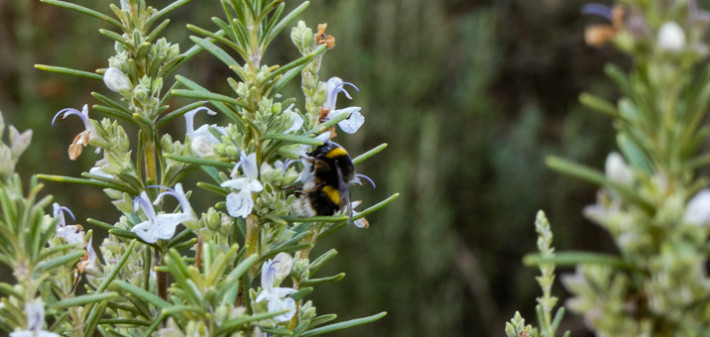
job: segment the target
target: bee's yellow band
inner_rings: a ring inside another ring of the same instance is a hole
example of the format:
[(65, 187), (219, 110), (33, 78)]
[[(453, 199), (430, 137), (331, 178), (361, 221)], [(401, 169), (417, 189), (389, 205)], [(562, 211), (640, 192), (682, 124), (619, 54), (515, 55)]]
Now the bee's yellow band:
[(328, 152), (325, 156), (325, 157), (330, 159), (342, 156), (347, 156), (347, 152), (341, 147), (337, 147), (332, 150)]
[(340, 195), (338, 190), (329, 185), (327, 185), (322, 188), (322, 190), (334, 204), (339, 206), (340, 200)]

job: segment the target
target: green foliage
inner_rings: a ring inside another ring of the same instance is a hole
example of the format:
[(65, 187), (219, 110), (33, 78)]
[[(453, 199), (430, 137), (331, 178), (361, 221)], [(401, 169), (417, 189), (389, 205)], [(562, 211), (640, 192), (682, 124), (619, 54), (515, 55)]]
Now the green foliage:
[[(302, 21), (292, 29), (293, 42), (302, 55), (283, 65), (267, 65), (264, 57), (271, 42), (307, 8), (308, 1), (285, 13), (284, 1), (221, 1), (225, 19), (215, 18), (216, 32), (188, 24), (188, 28), (203, 37), (191, 36), (195, 45), (185, 51), (161, 35), (171, 21), (163, 18), (190, 0), (177, 0), (162, 9), (155, 9), (142, 0), (121, 0), (119, 5), (109, 5), (114, 17), (67, 1), (45, 0), (46, 3), (98, 19), (113, 27), (98, 31), (114, 43), (115, 55), (108, 59), (108, 67), (91, 72), (58, 66), (36, 65), (37, 69), (101, 81), (114, 94), (91, 93), (101, 103), (80, 109), (63, 109), (54, 116), (53, 125), (75, 115), (85, 126), (68, 148), (69, 159), (79, 159), (85, 147), (93, 147), (103, 156), (80, 178), (58, 175), (39, 175), (45, 180), (101, 187), (117, 209), (115, 224), (90, 219), (106, 237), (99, 245), (103, 264), (93, 249), (90, 231), (66, 223), (65, 212), (75, 218), (69, 209), (55, 204), (53, 217), (43, 216), (50, 199), (35, 200), (39, 187), (33, 178), (29, 197), (21, 200), (22, 188), (14, 169), (18, 157), (29, 145), (30, 133), (21, 134), (10, 126), (10, 146), (3, 145), (0, 149), (5, 158), (0, 203), (3, 216), (2, 261), (15, 271), (16, 286), (4, 286), (2, 330), (18, 335), (29, 333), (55, 336), (55, 332), (76, 336), (149, 336), (154, 334), (175, 336), (318, 335), (380, 320), (386, 312), (331, 324), (336, 315), (320, 315), (308, 297), (319, 285), (342, 280), (346, 274), (315, 275), (322, 265), (336, 254), (334, 248), (310, 262), (311, 250), (321, 239), (350, 223), (367, 228), (366, 216), (397, 199), (397, 193), (361, 211), (352, 210), (361, 202), (350, 203), (348, 184), (365, 178), (330, 160), (350, 161), (344, 149), (310, 157), (310, 147), (323, 145), (336, 135), (329, 130), (337, 125), (347, 133), (355, 133), (364, 120), (359, 107), (337, 109), (335, 99), (347, 84), (338, 78), (319, 82), (318, 74), (322, 57), (333, 42), (321, 27), (316, 36)], [(231, 93), (216, 93), (186, 77), (171, 75), (203, 49), (225, 64), (237, 77), (226, 77)], [(222, 200), (200, 215), (190, 203), (199, 194), (183, 190), (182, 178), (201, 169), (211, 181), (196, 184)], [(306, 215), (296, 205), (309, 202), (310, 194), (322, 194), (334, 203), (333, 193), (341, 196), (333, 211), (347, 211), (346, 217), (318, 210)], [(297, 98), (284, 98), (280, 91), (300, 74), (307, 103), (305, 111), (294, 108)], [(204, 103), (213, 106), (229, 120), (228, 125), (205, 124), (195, 128), (194, 117), (200, 111), (215, 115)], [(187, 121), (184, 141), (174, 139), (166, 127), (180, 115)], [(357, 165), (387, 147), (383, 144), (355, 158)], [(203, 100), (174, 108), (173, 95)], [(90, 111), (101, 111), (109, 117), (98, 120), (91, 119)], [(290, 165), (289, 159), (303, 158), (301, 165)], [(45, 312), (53, 323), (45, 328)], [(325, 172), (336, 179), (321, 177)]]

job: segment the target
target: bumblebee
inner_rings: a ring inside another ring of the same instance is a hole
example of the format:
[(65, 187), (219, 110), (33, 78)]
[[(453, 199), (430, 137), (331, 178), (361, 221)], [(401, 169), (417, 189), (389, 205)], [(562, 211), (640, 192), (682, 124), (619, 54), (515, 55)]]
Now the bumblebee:
[(311, 152), (307, 153), (307, 157), (303, 157), (305, 168), (302, 176), (303, 186), (295, 192), (297, 199), (294, 204), (297, 212), (304, 216), (327, 215), (333, 215), (336, 211), (346, 210), (348, 216), (352, 219), (352, 208), (350, 200), (350, 193), (349, 184), (357, 181), (353, 163), (350, 157), (344, 148), (333, 142), (327, 141), (322, 145), (317, 147)]

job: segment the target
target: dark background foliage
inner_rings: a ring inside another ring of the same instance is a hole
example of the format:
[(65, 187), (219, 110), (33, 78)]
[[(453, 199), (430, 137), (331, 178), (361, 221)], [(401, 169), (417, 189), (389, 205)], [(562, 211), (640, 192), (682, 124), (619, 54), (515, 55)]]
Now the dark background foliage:
[[(521, 266), (522, 255), (535, 250), (534, 216), (538, 208), (546, 211), (554, 229), (556, 249), (612, 250), (607, 235), (582, 217), (581, 208), (594, 201), (595, 187), (551, 172), (544, 164), (546, 156), (554, 153), (601, 169), (605, 156), (615, 145), (610, 121), (581, 107), (576, 97), (586, 90), (612, 98), (615, 92), (603, 74), (604, 62), (629, 62), (609, 48), (589, 48), (582, 41), (586, 18), (580, 14), (581, 0), (467, 0), (313, 0), (303, 19), (312, 27), (327, 21), (329, 34), (336, 36), (336, 48), (327, 53), (321, 75), (325, 78), (336, 75), (359, 86), (352, 103), (363, 107), (367, 123), (355, 136), (340, 135), (337, 140), (356, 155), (384, 141), (390, 145), (386, 151), (356, 168), (376, 181), (378, 188), (353, 187), (353, 197), (370, 204), (398, 191), (402, 196), (389, 207), (369, 218), (372, 227), (364, 231), (351, 226), (329, 237), (319, 249), (336, 247), (340, 254), (323, 273), (346, 271), (346, 280), (319, 288), (313, 296), (320, 313), (337, 312), (343, 320), (387, 310), (388, 316), (377, 323), (342, 332), (337, 336), (502, 336), (504, 324), (518, 309), (533, 323), (538, 270)], [(100, 21), (31, 0), (4, 0), (0, 2), (0, 106), (9, 124), (35, 130), (34, 143), (21, 163), (20, 171), (76, 175), (92, 166), (97, 157), (89, 150), (76, 163), (68, 160), (65, 149), (81, 127), (80, 122), (67, 120), (52, 128), (49, 124), (54, 113), (62, 108), (97, 103), (89, 93), (93, 90), (106, 93), (102, 83), (34, 70), (33, 63), (59, 65), (91, 71), (105, 66), (114, 46), (96, 31), (108, 27)], [(113, 211), (102, 192), (93, 188), (47, 183), (47, 192), (55, 194), (56, 201), (71, 207), (81, 220), (90, 217), (111, 221)], [(180, 43), (183, 51), (189, 47), (187, 22), (212, 29), (209, 17), (222, 15), (217, 1), (195, 0), (178, 10), (168, 31), (169, 40)], [(178, 72), (216, 91), (228, 93), (225, 78), (230, 70), (204, 52)], [(271, 47), (269, 62), (281, 64), (297, 55), (286, 34)], [(581, 319), (569, 313), (563, 327), (575, 330), (574, 336), (586, 335)], [(108, 14), (108, 0), (74, 1)], [(167, 5), (166, 0), (149, 1), (155, 8)], [(176, 121), (176, 139), (185, 126)], [(555, 292), (564, 299), (565, 293), (559, 284)], [(295, 84), (288, 93), (299, 94)], [(181, 100), (172, 100), (174, 106), (186, 103)]]

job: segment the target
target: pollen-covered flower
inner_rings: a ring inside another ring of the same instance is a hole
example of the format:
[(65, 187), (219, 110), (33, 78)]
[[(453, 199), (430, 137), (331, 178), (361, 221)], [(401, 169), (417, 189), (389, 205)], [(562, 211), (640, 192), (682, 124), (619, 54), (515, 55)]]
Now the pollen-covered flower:
[(319, 122), (324, 122), (331, 118), (337, 117), (343, 114), (347, 114), (349, 116), (338, 123), (338, 126), (345, 132), (349, 134), (355, 133), (364, 123), (364, 116), (360, 113), (361, 107), (352, 107), (341, 109), (336, 109), (337, 95), (342, 92), (348, 99), (352, 99), (349, 93), (344, 89), (345, 84), (353, 87), (356, 91), (360, 91), (356, 86), (348, 82), (343, 82), (339, 77), (331, 77), (326, 83), (326, 100), (320, 110)]
[[(244, 153), (240, 153), (240, 160), (235, 166), (231, 174), (232, 179), (224, 181), (220, 186), (227, 187), (240, 192), (232, 192), (226, 198), (226, 205), (228, 213), (233, 217), (245, 217), (251, 214), (254, 204), (252, 196), (252, 192), (260, 193), (263, 189), (262, 183), (258, 180), (259, 174), (256, 159), (256, 154), (252, 153), (245, 156)], [(241, 166), (244, 176), (239, 176), (239, 169)]]
[(20, 330), (10, 333), (10, 337), (60, 337), (60, 335), (49, 331), (43, 330), (45, 312), (44, 311), (44, 304), (40, 298), (36, 298), (26, 302), (25, 307), (25, 314), (27, 318), (27, 328), (24, 330)]
[(290, 288), (275, 287), (274, 285), (280, 283), (284, 278), (290, 274), (293, 264), (293, 258), (288, 254), (284, 253), (280, 253), (272, 260), (268, 260), (262, 264), (261, 283), (262, 291), (255, 300), (257, 303), (267, 299), (268, 312), (276, 312), (286, 310), (290, 311), (273, 318), (278, 322), (284, 322), (288, 321), (295, 315), (296, 309), (295, 301), (291, 298), (285, 297), (292, 294), (297, 290)]
[(146, 191), (142, 192), (140, 196), (135, 199), (134, 211), (141, 207), (147, 220), (135, 226), (130, 230), (137, 234), (143, 241), (150, 243), (154, 243), (159, 239), (167, 240), (174, 236), (176, 228), (179, 224), (188, 224), (197, 220), (182, 189), (182, 185), (178, 183), (173, 190), (168, 189), (168, 191), (162, 193), (155, 199), (155, 205), (161, 202), (164, 195), (173, 195), (179, 202), (181, 206), (182, 212), (176, 213), (167, 213), (156, 214), (155, 210), (148, 197)]
[(96, 132), (92, 123), (90, 122), (89, 117), (88, 105), (84, 105), (81, 112), (75, 109), (71, 108), (62, 109), (55, 115), (52, 121), (53, 126), (57, 118), (64, 119), (71, 115), (76, 115), (81, 118), (85, 126), (85, 130), (77, 135), (69, 147), (68, 152), (70, 160), (74, 160), (82, 153), (83, 147), (87, 146), (90, 140), (96, 137)]
[(225, 128), (214, 125), (203, 124), (195, 130), (194, 127), (194, 117), (197, 112), (205, 110), (210, 115), (216, 115), (217, 113), (205, 107), (199, 107), (185, 113), (186, 127), (186, 134), (189, 138), (191, 148), (194, 154), (200, 157), (204, 157), (214, 155), (214, 146), (220, 142), (219, 139), (212, 134), (209, 129), (211, 127), (216, 129), (223, 133), (225, 132)]
[(105, 72), (103, 78), (104, 82), (108, 89), (115, 92), (119, 92), (132, 89), (131, 83), (127, 76), (119, 69), (114, 67), (109, 67)]
[(331, 35), (326, 34), (325, 32), (327, 28), (327, 23), (322, 23), (324, 24), (318, 24), (317, 28), (317, 32), (315, 35), (316, 44), (320, 45), (321, 44), (325, 44), (327, 49), (332, 49), (335, 45), (335, 37)]

